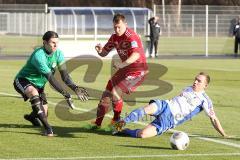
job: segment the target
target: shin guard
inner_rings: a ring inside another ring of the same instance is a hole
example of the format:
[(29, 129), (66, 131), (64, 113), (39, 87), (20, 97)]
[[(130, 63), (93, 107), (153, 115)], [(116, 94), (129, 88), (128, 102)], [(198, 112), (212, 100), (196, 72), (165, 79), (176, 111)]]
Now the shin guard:
[(31, 97), (30, 101), (32, 106), (32, 109), (35, 115), (37, 115), (37, 116), (43, 125), (47, 132), (47, 134), (51, 134), (52, 133), (52, 129), (47, 120), (46, 114), (45, 116), (43, 109), (42, 111), (43, 108), (40, 98), (37, 94), (36, 96)]

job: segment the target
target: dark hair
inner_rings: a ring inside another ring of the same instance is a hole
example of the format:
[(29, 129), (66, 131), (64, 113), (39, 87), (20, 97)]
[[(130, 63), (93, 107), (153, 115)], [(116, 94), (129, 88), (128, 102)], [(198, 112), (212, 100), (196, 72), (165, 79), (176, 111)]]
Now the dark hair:
[(211, 83), (210, 82), (210, 77), (207, 73), (203, 72), (200, 72), (199, 75), (202, 75), (206, 77), (207, 84)]
[(48, 31), (43, 35), (42, 39), (48, 41), (50, 40), (48, 39), (54, 38), (58, 38), (59, 37), (57, 33), (53, 31)]
[(122, 14), (118, 13), (114, 15), (113, 19), (113, 23), (118, 23), (122, 20), (124, 23), (126, 21), (125, 16)]
[(148, 20), (150, 21), (154, 21), (155, 17), (152, 17)]

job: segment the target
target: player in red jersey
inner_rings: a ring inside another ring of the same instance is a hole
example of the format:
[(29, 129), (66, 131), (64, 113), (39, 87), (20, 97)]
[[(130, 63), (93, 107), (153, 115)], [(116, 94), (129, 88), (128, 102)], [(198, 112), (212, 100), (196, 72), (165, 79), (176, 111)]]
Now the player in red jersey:
[(144, 52), (143, 46), (140, 38), (135, 32), (127, 27), (126, 19), (125, 19), (124, 15), (120, 14), (115, 14), (113, 20), (113, 27), (115, 32), (109, 39), (103, 48), (100, 44), (94, 46), (99, 55), (103, 57), (107, 55), (114, 48), (115, 48), (122, 62), (116, 62), (112, 65), (117, 71), (111, 78), (108, 82), (105, 90), (102, 95), (101, 99), (98, 105), (97, 117), (92, 127), (96, 128), (100, 128), (104, 116), (112, 104), (113, 108), (114, 116), (111, 123), (113, 124), (120, 119), (120, 115), (122, 110), (123, 102), (122, 97), (123, 93), (129, 94), (135, 90), (143, 81), (145, 76), (148, 71), (148, 67), (146, 63), (146, 58)]

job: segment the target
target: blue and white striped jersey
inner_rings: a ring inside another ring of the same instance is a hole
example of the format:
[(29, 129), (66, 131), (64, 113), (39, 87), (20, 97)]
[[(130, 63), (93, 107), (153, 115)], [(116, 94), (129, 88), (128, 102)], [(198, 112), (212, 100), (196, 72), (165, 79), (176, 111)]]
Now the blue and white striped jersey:
[(206, 115), (210, 117), (214, 116), (215, 113), (214, 112), (212, 102), (211, 100), (204, 91), (200, 92), (194, 92), (191, 86), (190, 87), (186, 87), (179, 96), (177, 96), (169, 100), (165, 100), (168, 104), (171, 112), (174, 118), (174, 127), (190, 119), (194, 116), (196, 115), (203, 110), (205, 111)]

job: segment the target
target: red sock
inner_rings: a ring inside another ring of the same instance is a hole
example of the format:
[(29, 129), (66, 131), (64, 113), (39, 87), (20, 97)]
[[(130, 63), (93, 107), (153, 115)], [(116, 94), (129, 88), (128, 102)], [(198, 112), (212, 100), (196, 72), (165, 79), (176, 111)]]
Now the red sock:
[(96, 125), (101, 126), (101, 124), (108, 109), (108, 107), (100, 104), (98, 104), (97, 115), (97, 117), (95, 123)]
[(113, 102), (113, 106), (114, 116), (112, 120), (114, 121), (118, 121), (120, 118), (121, 113), (123, 105), (123, 101), (121, 98), (120, 100)]

